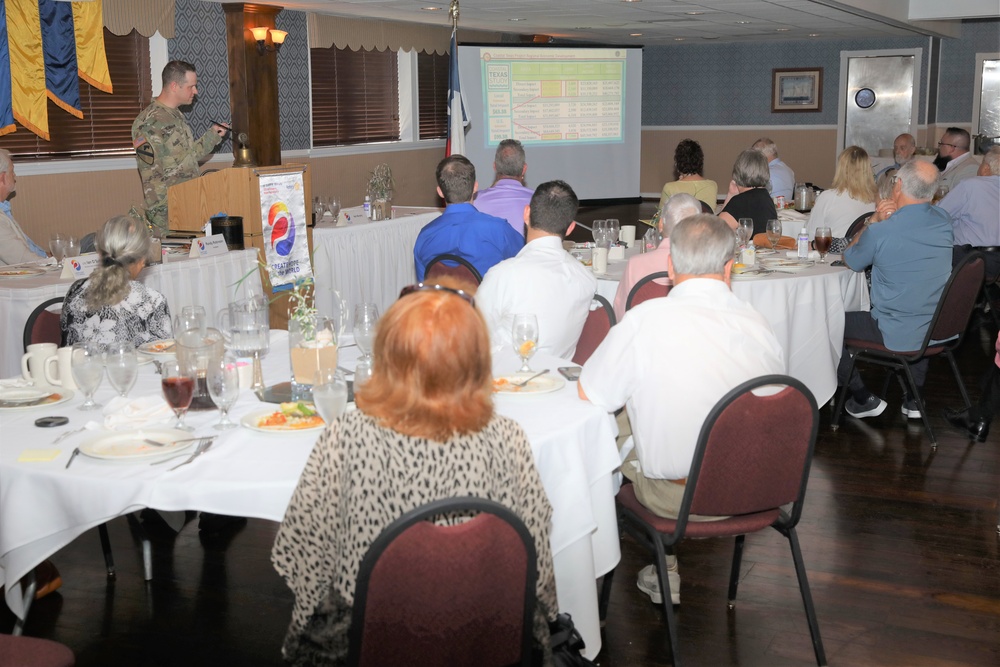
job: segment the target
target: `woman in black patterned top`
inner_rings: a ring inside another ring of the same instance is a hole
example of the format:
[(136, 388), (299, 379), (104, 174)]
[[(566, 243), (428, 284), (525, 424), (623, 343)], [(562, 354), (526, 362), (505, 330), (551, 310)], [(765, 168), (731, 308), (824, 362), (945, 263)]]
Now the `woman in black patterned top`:
[(471, 495), (492, 500), (512, 510), (524, 521), (536, 544), (538, 572), (534, 637), (548, 664), (548, 621), (556, 617), (557, 603), (550, 542), (551, 509), (523, 429), (515, 421), (494, 413), (489, 336), (483, 318), (465, 292), (421, 286), (414, 292), (401, 297), (380, 319), (374, 346), (374, 375), (357, 394), (357, 409), (332, 422), (314, 447), (285, 514), (272, 551), (272, 562), (296, 597), (283, 649), (285, 660), (296, 665), (340, 665), (345, 661), (356, 581), (360, 563), (375, 537), (404, 513), (438, 499)]
[(149, 232), (145, 225), (127, 216), (118, 216), (107, 221), (97, 234), (96, 245), (102, 261), (89, 277), (73, 283), (67, 293), (62, 309), (61, 326), (68, 346), (85, 340), (102, 344), (131, 342), (136, 346), (149, 341), (168, 338), (172, 335), (168, 305), (164, 296), (135, 280), (145, 266), (150, 244)]

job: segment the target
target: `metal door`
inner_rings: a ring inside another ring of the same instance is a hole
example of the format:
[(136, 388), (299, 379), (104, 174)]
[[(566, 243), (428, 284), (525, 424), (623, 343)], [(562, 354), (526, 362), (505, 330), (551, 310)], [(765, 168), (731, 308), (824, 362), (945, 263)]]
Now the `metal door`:
[(880, 149), (888, 149), (890, 157), (894, 138), (904, 132), (913, 133), (915, 119), (911, 117), (914, 85), (914, 56), (849, 57), (846, 92), (845, 146), (856, 145), (862, 147), (873, 157), (878, 156)]

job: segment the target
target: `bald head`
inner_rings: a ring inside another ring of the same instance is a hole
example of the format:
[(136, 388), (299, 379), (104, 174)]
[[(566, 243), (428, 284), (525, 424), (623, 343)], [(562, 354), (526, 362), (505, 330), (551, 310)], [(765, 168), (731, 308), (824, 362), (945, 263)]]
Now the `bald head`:
[(939, 173), (936, 167), (931, 163), (923, 161), (912, 161), (901, 167), (896, 177), (898, 179), (896, 200), (899, 207), (916, 203), (925, 203), (931, 201), (937, 188)]
[(895, 162), (900, 165), (905, 164), (911, 160), (916, 150), (915, 138), (910, 133), (904, 133), (897, 136), (894, 141), (893, 148), (893, 154)]
[(984, 154), (980, 167), (977, 173), (978, 176), (996, 176), (1000, 175), (1000, 146), (994, 146)]

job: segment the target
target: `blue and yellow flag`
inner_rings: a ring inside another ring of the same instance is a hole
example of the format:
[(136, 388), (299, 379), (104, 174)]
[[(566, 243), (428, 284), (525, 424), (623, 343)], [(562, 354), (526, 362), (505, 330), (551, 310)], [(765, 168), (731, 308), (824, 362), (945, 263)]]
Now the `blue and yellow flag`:
[(0, 2), (0, 136), (14, 132), (16, 128), (12, 111), (11, 84), (5, 2)]
[(79, 77), (102, 92), (111, 94), (113, 89), (106, 56), (104, 40), (102, 6), (102, 2), (73, 2), (72, 7), (76, 46), (76, 56)]
[(6, 23), (8, 38), (13, 117), (24, 127), (47, 141), (49, 137), (46, 101), (45, 67), (41, 36), (40, 17), (38, 0), (6, 0)]
[(40, 24), (44, 57), (46, 89), (47, 97), (63, 110), (78, 118), (84, 118), (80, 105), (79, 78), (77, 72), (76, 46), (74, 34), (74, 19), (72, 7), (69, 3), (52, 0), (39, 0)]

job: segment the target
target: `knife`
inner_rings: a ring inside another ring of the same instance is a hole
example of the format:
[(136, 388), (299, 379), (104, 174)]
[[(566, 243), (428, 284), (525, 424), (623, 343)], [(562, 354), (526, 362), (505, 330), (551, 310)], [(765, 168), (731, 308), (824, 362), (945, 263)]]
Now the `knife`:
[(64, 469), (68, 469), (75, 459), (80, 453), (80, 448), (76, 447), (73, 451)]
[(0, 408), (21, 408), (42, 405), (60, 400), (63, 397), (59, 394), (50, 394), (50, 395), (31, 401), (24, 402), (18, 401), (8, 401), (0, 400)]

